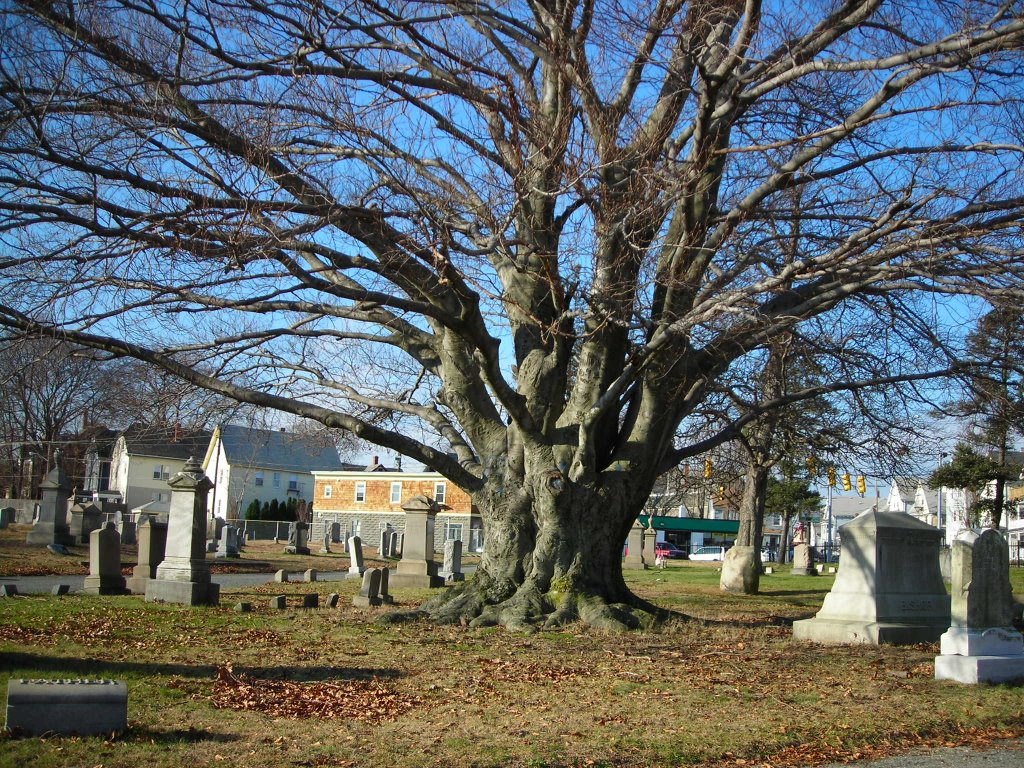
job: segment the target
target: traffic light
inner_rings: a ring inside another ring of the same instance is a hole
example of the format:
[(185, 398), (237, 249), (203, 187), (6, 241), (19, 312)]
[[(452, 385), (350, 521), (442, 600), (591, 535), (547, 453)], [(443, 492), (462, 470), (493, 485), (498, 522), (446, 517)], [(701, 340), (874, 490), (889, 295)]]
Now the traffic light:
[(713, 463), (711, 459), (707, 458), (704, 463), (704, 478), (707, 479), (711, 478), (713, 474)]
[(833, 488), (836, 484), (836, 471), (834, 467), (829, 467), (827, 471), (828, 485)]
[(809, 456), (806, 460), (807, 468), (808, 472), (811, 477), (815, 477), (817, 473), (817, 459), (813, 456)]
[(724, 500), (725, 496), (725, 487), (724, 485), (720, 485), (718, 489), (718, 495), (720, 500)]
[(866, 492), (866, 477), (860, 474), (857, 478), (857, 489), (860, 495), (864, 496)]
[(849, 472), (845, 472), (842, 477), (842, 486), (844, 491), (849, 491), (852, 489), (852, 485), (851, 476)]

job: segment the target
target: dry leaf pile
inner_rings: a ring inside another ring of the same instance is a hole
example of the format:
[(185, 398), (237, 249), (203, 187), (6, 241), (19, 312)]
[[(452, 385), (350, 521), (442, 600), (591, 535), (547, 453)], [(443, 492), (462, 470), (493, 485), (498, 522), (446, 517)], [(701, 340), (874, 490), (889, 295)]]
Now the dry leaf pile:
[(422, 702), (419, 698), (395, 692), (379, 680), (332, 683), (304, 683), (256, 678), (241, 673), (235, 674), (229, 664), (218, 668), (216, 681), (212, 694), (206, 698), (218, 709), (258, 711), (278, 718), (293, 719), (317, 718), (322, 719), (339, 718), (352, 719), (371, 724), (393, 721)]

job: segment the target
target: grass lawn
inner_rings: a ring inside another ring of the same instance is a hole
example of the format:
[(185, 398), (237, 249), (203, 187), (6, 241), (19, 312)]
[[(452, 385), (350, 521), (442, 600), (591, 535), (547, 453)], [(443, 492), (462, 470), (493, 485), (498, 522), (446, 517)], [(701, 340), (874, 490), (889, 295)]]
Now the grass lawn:
[[(0, 766), (80, 766), (176, 768), (211, 765), (316, 766), (797, 766), (881, 755), (927, 743), (982, 743), (998, 737), (1024, 734), (1024, 687), (968, 687), (932, 679), (937, 645), (905, 647), (819, 647), (790, 640), (790, 621), (814, 614), (833, 580), (775, 574), (762, 579), (763, 594), (752, 598), (720, 594), (713, 564), (673, 562), (663, 571), (632, 572), (628, 578), (636, 593), (692, 617), (652, 631), (608, 636), (576, 627), (524, 636), (498, 629), (476, 630), (417, 622), (385, 626), (374, 621), (384, 610), (351, 607), (358, 583), (275, 584), (223, 592), (221, 608), (196, 609), (145, 603), (140, 597), (24, 596), (0, 600), (0, 687), (10, 678), (118, 678), (129, 686), (129, 731), (116, 737), (27, 739), (0, 736)], [(341, 609), (270, 611), (266, 600), (276, 594), (298, 595), (342, 591)], [(397, 591), (400, 610), (415, 607), (426, 591)], [(252, 614), (231, 610), (242, 599), (254, 603)], [(1024, 572), (1014, 570), (1015, 590), (1024, 594)]]

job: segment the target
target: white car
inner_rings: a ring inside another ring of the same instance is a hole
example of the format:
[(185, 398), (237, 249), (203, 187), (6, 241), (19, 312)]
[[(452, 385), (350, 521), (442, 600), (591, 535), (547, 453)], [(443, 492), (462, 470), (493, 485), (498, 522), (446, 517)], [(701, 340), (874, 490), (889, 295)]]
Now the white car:
[(697, 561), (723, 561), (726, 547), (718, 546), (705, 546), (696, 548), (690, 552), (689, 559)]

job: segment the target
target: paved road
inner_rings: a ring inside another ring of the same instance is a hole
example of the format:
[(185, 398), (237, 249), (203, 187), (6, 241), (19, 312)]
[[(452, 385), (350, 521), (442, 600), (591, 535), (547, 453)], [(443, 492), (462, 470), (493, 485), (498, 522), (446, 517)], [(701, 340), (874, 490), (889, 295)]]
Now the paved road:
[(1017, 739), (1001, 743), (993, 749), (977, 750), (969, 747), (939, 748), (925, 752), (919, 752), (872, 761), (863, 761), (844, 765), (832, 764), (819, 768), (849, 768), (854, 765), (860, 768), (1024, 768), (1024, 739)]
[[(48, 575), (44, 576), (0, 576), (0, 584), (15, 584), (20, 594), (48, 594), (57, 584), (68, 584), (72, 592), (82, 591), (85, 575)], [(226, 588), (259, 585), (272, 582), (274, 578), (273, 573), (226, 573), (212, 575), (212, 580)], [(345, 570), (335, 572), (318, 572), (317, 577), (318, 581), (337, 581), (345, 579), (348, 575)], [(297, 571), (291, 574), (292, 581), (301, 581), (303, 571)]]

